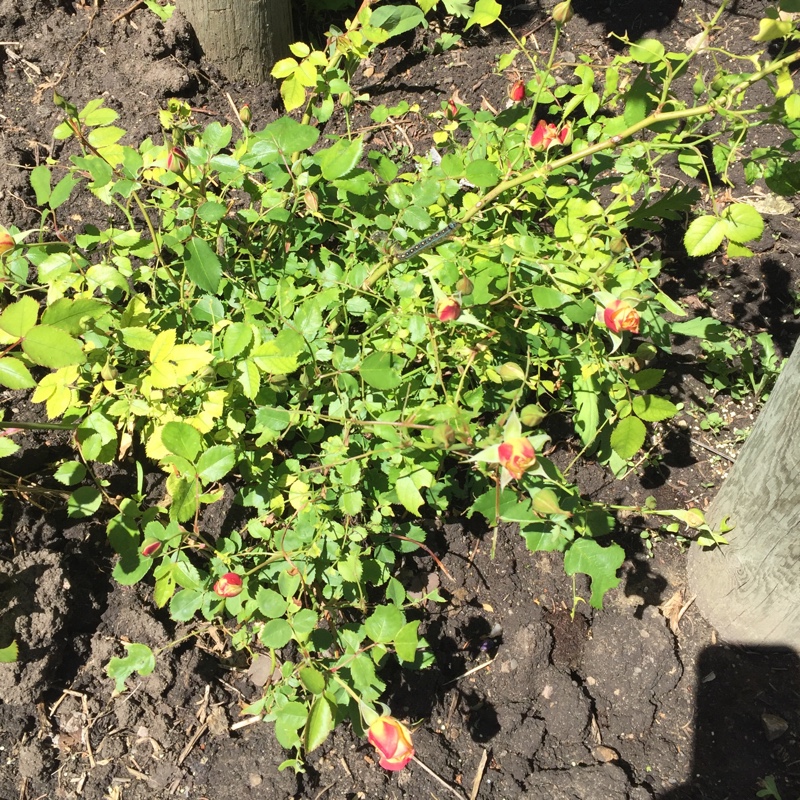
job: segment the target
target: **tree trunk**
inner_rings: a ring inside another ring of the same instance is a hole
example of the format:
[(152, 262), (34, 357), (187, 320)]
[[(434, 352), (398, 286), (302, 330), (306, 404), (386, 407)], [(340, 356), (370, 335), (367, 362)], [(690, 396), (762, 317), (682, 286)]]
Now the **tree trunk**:
[(775, 387), (730, 473), (705, 517), (713, 527), (727, 516), (735, 527), (726, 537), (731, 544), (706, 552), (692, 545), (688, 561), (689, 584), (702, 614), (718, 631), (724, 640), (750, 644), (785, 644), (800, 650), (800, 480), (798, 474), (800, 459), (800, 347), (798, 343), (784, 367)]
[(253, 83), (260, 83), (266, 80), (275, 62), (288, 54), (288, 45), (292, 42), (291, 0), (177, 0), (177, 7), (191, 24), (206, 57), (216, 65), (228, 79)]

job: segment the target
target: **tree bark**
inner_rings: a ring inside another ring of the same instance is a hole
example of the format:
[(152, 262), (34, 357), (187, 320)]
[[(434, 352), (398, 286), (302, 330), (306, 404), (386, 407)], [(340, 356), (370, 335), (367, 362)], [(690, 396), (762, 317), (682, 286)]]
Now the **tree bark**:
[(689, 553), (688, 574), (691, 591), (696, 593), (699, 610), (726, 641), (753, 644), (784, 644), (800, 650), (800, 481), (797, 476), (800, 459), (800, 347), (798, 343), (784, 367), (773, 391), (725, 482), (705, 516), (714, 527), (727, 516), (736, 527), (725, 536), (731, 544), (706, 552), (693, 545)]
[(214, 63), (229, 80), (244, 81), (250, 83), (260, 83), (266, 80), (272, 67), (276, 61), (288, 54), (288, 45), (292, 42), (291, 0), (177, 0), (177, 7), (193, 27), (201, 47), (207, 58)]

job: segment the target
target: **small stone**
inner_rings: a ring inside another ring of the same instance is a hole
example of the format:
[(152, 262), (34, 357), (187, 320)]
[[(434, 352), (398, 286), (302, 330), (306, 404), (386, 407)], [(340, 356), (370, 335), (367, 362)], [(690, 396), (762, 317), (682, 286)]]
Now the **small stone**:
[(774, 741), (782, 736), (787, 731), (789, 726), (787, 721), (781, 717), (777, 715), (769, 713), (764, 713), (761, 718), (767, 741)]
[(606, 763), (617, 761), (619, 758), (619, 753), (611, 747), (600, 745), (593, 748), (592, 752), (596, 759), (601, 762)]
[(248, 782), (251, 788), (255, 788), (259, 786), (263, 781), (262, 775), (255, 773), (248, 773)]
[(507, 673), (515, 671), (518, 667), (518, 662), (512, 658), (511, 660), (505, 661), (501, 664), (500, 671), (502, 673)]

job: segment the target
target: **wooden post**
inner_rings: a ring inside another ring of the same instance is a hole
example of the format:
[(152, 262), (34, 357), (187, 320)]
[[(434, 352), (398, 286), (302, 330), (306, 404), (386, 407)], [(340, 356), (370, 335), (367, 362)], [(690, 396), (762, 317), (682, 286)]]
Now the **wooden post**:
[(178, 8), (192, 26), (206, 57), (216, 65), (229, 80), (238, 80), (250, 83), (260, 83), (266, 80), (273, 65), (281, 58), (288, 55), (288, 46), (292, 41), (291, 0), (176, 0)]
[(776, 385), (730, 473), (706, 514), (709, 523), (715, 527), (726, 516), (736, 527), (725, 536), (731, 544), (705, 552), (693, 544), (690, 550), (688, 564), (689, 584), (702, 614), (718, 631), (724, 640), (750, 644), (783, 644), (800, 650), (800, 347), (799, 343), (785, 365)]

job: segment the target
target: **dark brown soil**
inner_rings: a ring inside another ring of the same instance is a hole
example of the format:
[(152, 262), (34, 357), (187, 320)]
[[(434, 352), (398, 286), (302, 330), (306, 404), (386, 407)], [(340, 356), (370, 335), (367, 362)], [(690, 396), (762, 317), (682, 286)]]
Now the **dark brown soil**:
[[(628, 555), (619, 585), (599, 613), (577, 598), (588, 597), (587, 586), (565, 577), (559, 556), (529, 553), (513, 528), (501, 530), (495, 560), (490, 559), (490, 532), (454, 521), (436, 523), (429, 541), (453, 579), (439, 572), (431, 559), (418, 555), (407, 566), (439, 582), (449, 603), (429, 608), (422, 629), (437, 658), (433, 669), (389, 676), (388, 702), (396, 715), (420, 725), (414, 739), (419, 759), (466, 797), (596, 800), (660, 798), (756, 798), (760, 779), (773, 774), (785, 800), (800, 794), (800, 661), (793, 651), (751, 651), (723, 645), (695, 611), (684, 578), (685, 546), (630, 518), (618, 536)], [(345, 726), (309, 758), (305, 774), (276, 770), (286, 756), (266, 723), (236, 728), (240, 709), (258, 695), (255, 676), (219, 633), (176, 625), (152, 606), (147, 587), (121, 588), (110, 579), (112, 560), (101, 519), (78, 523), (67, 518), (48, 467), (67, 453), (65, 440), (32, 434), (18, 439), (24, 449), (2, 463), (5, 495), (0, 537), (0, 634), (14, 630), (22, 649), (19, 664), (0, 665), (0, 800), (79, 797), (87, 800), (293, 798), (444, 798), (450, 794), (415, 764), (400, 773), (384, 773), (369, 746)], [(129, 0), (84, 6), (65, 0), (0, 0), (0, 223), (35, 228), (40, 221), (28, 180), (28, 169), (59, 152), (51, 133), (61, 117), (51, 100), (54, 89), (79, 106), (100, 95), (117, 111), (132, 143), (160, 135), (157, 112), (172, 95), (188, 99), (199, 121), (232, 120), (232, 107), (249, 101), (257, 129), (280, 114), (274, 86), (246, 87), (225, 81), (200, 55), (191, 30), (178, 14), (164, 26), (144, 8), (115, 23)], [(674, 398), (686, 405), (683, 417), (660, 430), (650, 456), (620, 482), (592, 463), (580, 462), (575, 477), (585, 495), (634, 505), (655, 494), (660, 508), (707, 505), (758, 410), (753, 401), (712, 398), (693, 359), (678, 346), (668, 367)], [(692, 261), (681, 254), (678, 237), (665, 287), (671, 295), (750, 334), (768, 330), (785, 356), (797, 338), (798, 221), (773, 214), (753, 259)], [(509, 78), (494, 73), (494, 58), (510, 44), (500, 33), (472, 31), (461, 48), (431, 56), (414, 40), (380, 50), (358, 82), (377, 102), (418, 101), (423, 111), (401, 140), (423, 153), (433, 144), (425, 115), (457, 91), (462, 103), (503, 107)], [(717, 5), (703, 0), (644, 2), (577, 0), (563, 50), (607, 61), (613, 54), (611, 31), (655, 35), (676, 51), (699, 30), (694, 20)], [(156, 671), (116, 698), (104, 667), (125, 641), (141, 641), (161, 651)], [(717, 45), (746, 49), (763, 5), (757, 0), (740, 0), (726, 17)], [(518, 35), (532, 31), (540, 48), (548, 48), (552, 33), (540, 4), (508, 3), (504, 18)], [(5, 392), (0, 401), (8, 419), (36, 419), (38, 411), (16, 392)], [(86, 197), (63, 224), (76, 229), (105, 210)], [(699, 426), (713, 410), (726, 422), (716, 434)], [(776, 715), (790, 726), (779, 736), (767, 715)], [(675, 608), (689, 607), (675, 627)], [(741, 182), (734, 196), (752, 191)]]

